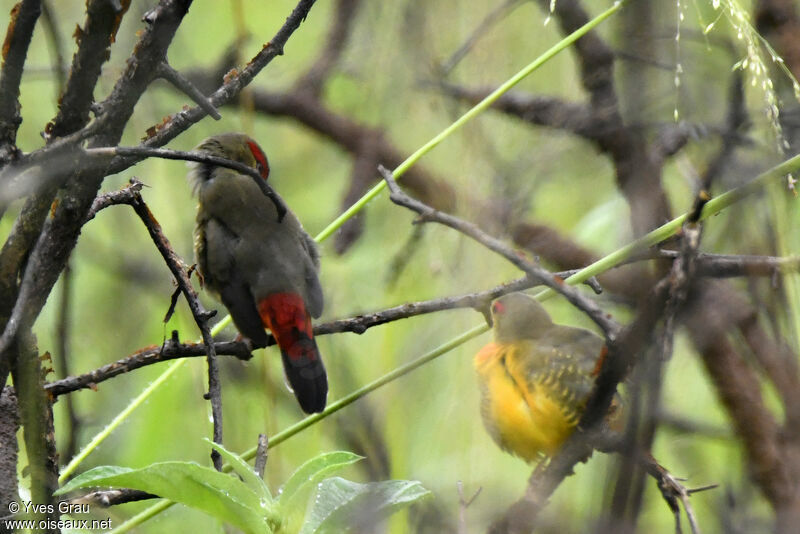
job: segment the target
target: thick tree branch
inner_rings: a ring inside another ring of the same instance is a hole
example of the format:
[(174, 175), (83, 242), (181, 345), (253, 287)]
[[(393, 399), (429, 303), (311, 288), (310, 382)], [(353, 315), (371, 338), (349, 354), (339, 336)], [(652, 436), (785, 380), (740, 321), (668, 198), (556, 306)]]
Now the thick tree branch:
[(102, 66), (109, 58), (111, 45), (114, 43), (117, 30), (131, 2), (123, 2), (119, 11), (107, 0), (91, 0), (87, 3), (86, 20), (83, 27), (76, 31), (78, 48), (73, 58), (68, 81), (63, 95), (60, 100), (58, 114), (44, 130), (48, 140), (56, 139), (80, 130), (88, 124), (96, 85), (101, 73)]
[[(51, 217), (47, 219), (36, 245), (30, 254), (20, 286), (19, 293), (0, 340), (0, 355), (5, 356), (6, 350), (14, 341), (18, 333), (29, 330), (38, 315), (77, 241), (79, 233), (106, 172), (104, 168), (88, 165), (85, 169), (71, 176), (67, 187), (61, 194)], [(162, 0), (153, 12), (156, 18), (144, 33), (110, 95), (103, 104), (102, 131), (90, 140), (89, 147), (110, 146), (117, 144), (136, 103), (155, 76), (157, 66), (165, 57), (167, 48), (191, 2), (187, 0)]]
[(19, 89), (28, 49), (34, 28), (41, 12), (41, 0), (22, 0), (11, 10), (11, 16), (2, 49), (2, 70), (0, 70), (0, 168), (19, 156), (19, 151), (16, 146), (16, 134), (21, 121), (19, 98)]
[[(79, 41), (78, 50), (74, 56), (69, 78), (59, 105), (59, 111), (54, 120), (45, 127), (45, 135), (50, 139), (78, 130), (88, 123), (90, 107), (93, 101), (93, 91), (100, 74), (102, 64), (107, 60), (110, 45), (114, 39), (115, 33), (124, 11), (116, 12), (107, 0), (91, 0), (87, 5), (87, 15), (83, 30), (78, 31)], [(4, 323), (10, 315), (18, 294), (17, 281), (21, 275), (24, 263), (40, 234), (43, 223), (51, 207), (55, 194), (55, 189), (45, 188), (28, 198), (0, 252), (0, 323)], [(8, 355), (0, 355), (0, 383), (4, 383), (7, 375)], [(64, 177), (67, 172), (56, 172), (59, 162), (44, 166), (41, 171)], [(54, 154), (56, 161), (65, 158), (69, 160), (68, 169), (74, 162), (74, 158), (61, 151)], [(7, 179), (0, 182), (4, 190), (9, 186)], [(5, 206), (7, 201), (3, 200), (0, 205)]]
[(18, 450), (17, 434), (20, 422), (19, 418), (18, 403), (14, 389), (7, 385), (0, 395), (0, 516), (5, 516), (11, 502), (20, 503), (17, 474)]

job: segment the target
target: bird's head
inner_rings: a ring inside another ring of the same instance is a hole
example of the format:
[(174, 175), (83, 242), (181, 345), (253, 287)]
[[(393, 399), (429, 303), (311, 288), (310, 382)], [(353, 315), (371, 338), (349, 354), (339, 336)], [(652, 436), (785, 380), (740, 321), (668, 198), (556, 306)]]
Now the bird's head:
[(491, 307), (495, 340), (500, 343), (509, 342), (521, 339), (536, 339), (554, 324), (549, 315), (542, 305), (535, 299), (523, 293), (511, 293), (495, 300)]
[[(208, 138), (198, 145), (195, 150), (214, 156), (242, 163), (257, 170), (264, 180), (268, 179), (270, 169), (266, 155), (257, 143), (250, 137), (244, 134), (235, 132), (221, 134)], [(191, 163), (190, 179), (196, 188), (204, 182), (212, 178), (214, 170), (219, 167), (205, 163)]]

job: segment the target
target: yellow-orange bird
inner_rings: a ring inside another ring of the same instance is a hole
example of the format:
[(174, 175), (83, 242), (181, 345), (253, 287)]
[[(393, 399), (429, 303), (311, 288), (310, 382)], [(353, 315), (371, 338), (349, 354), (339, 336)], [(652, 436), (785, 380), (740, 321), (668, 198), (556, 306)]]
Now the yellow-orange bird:
[(588, 330), (554, 324), (545, 309), (534, 299), (522, 293), (512, 293), (499, 298), (492, 304), (491, 311), (494, 327), (494, 341), (486, 345), (475, 357), (474, 362), (478, 377), (482, 398), (481, 410), (484, 423), (490, 435), (501, 448), (531, 462), (554, 454), (572, 432), (580, 418), (607, 350), (603, 339)]

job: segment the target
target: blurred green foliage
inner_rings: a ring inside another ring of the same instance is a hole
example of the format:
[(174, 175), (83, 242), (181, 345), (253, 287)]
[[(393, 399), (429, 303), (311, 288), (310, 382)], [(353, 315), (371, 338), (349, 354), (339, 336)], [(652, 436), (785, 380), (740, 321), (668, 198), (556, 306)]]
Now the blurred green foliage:
[[(391, 478), (418, 480), (436, 496), (430, 506), (450, 525), (458, 518), (458, 480), (468, 495), (483, 490), (466, 512), (471, 532), (478, 532), (522, 494), (531, 468), (496, 448), (481, 426), (471, 358), (489, 336), (481, 337), (358, 402), (371, 412), (378, 446), (387, 447)], [(508, 117), (486, 114), (437, 148), (421, 162), (465, 196), (490, 198), (502, 194), (514, 201), (528, 218), (547, 224), (602, 255), (630, 239), (627, 207), (616, 188), (611, 164), (588, 144), (565, 133), (532, 128)], [(335, 111), (382, 129), (403, 153), (410, 153), (453, 121), (464, 109), (423, 84), (434, 77), (435, 67), (459, 47), (495, 2), (364, 2), (340, 67), (326, 86), (325, 101)], [(70, 367), (73, 374), (87, 371), (164, 340), (175, 329), (185, 341), (200, 337), (183, 300), (169, 324), (162, 323), (174, 286), (169, 273), (133, 210), (121, 205), (105, 210), (85, 227), (72, 259), (74, 305), (70, 310)], [(511, 266), (482, 247), (442, 226), (427, 227), (417, 247), (405, 249), (414, 216), (390, 203), (385, 194), (367, 206), (365, 235), (343, 256), (335, 255), (332, 240), (322, 245), (322, 281), (327, 301), (322, 322), (417, 300), (486, 289), (519, 275)], [(223, 121), (206, 118), (168, 146), (188, 150), (210, 134), (234, 130), (247, 131), (265, 148), (272, 167), (271, 181), (313, 236), (339, 214), (353, 164), (347, 153), (289, 119), (258, 116), (238, 108), (222, 108)], [(664, 404), (672, 412), (723, 431), (721, 436), (691, 435), (665, 428), (658, 434), (653, 454), (676, 475), (688, 477), (690, 486), (716, 482), (723, 487), (691, 498), (705, 531), (716, 532), (727, 488), (739, 491), (746, 481), (740, 446), (730, 438), (725, 415), (688, 345), (679, 338), (665, 381)], [(83, 469), (106, 463), (137, 468), (169, 459), (208, 463), (209, 448), (200, 438), (211, 434), (204, 358), (196, 358), (88, 459)], [(330, 376), (332, 401), (484, 320), (473, 310), (456, 310), (399, 321), (358, 334), (339, 334), (318, 339)], [(259, 432), (272, 435), (303, 417), (284, 385), (277, 349), (258, 350), (250, 363), (221, 358), (225, 446), (235, 452), (254, 446)], [(168, 54), (176, 69), (211, 68), (238, 35), (247, 34), (242, 59), (253, 56), (280, 26), (295, 2), (239, 0), (194, 3)], [(677, 96), (682, 115), (695, 122), (720, 122), (725, 110), (725, 93), (733, 56), (686, 38), (680, 50), (684, 73), (680, 92), (672, 84), (672, 70), (654, 68), (643, 114), (654, 123), (669, 123)], [(531, 2), (525, 2), (487, 33), (452, 73), (450, 80), (471, 87), (494, 87), (562, 37)], [(143, 195), (177, 252), (191, 264), (194, 207), (182, 162), (150, 159), (104, 182), (104, 191), (118, 188), (134, 175), (148, 185)], [(542, 532), (583, 532), (606, 504), (613, 458), (597, 454), (563, 483), (544, 512)], [(39, 133), (55, 114), (57, 89), (48, 42), (39, 24), (30, 52), (21, 92), (23, 123), (17, 140), (25, 152), (43, 145)], [(269, 453), (267, 481), (274, 488), (300, 464), (321, 452), (351, 447), (344, 432), (364, 433), (362, 414), (355, 405), (319, 423)], [(164, 364), (141, 369), (72, 395), (81, 424), (79, 443), (84, 444), (165, 368)], [(253, 86), (285, 90), (309, 66), (323, 45), (334, 2), (319, 2), (280, 56), (255, 81)], [(755, 252), (763, 239), (753, 221), (770, 216), (750, 204), (708, 222), (705, 243), (716, 251)], [(575, 100), (585, 99), (572, 55), (564, 52), (520, 85), (520, 90)], [(126, 130), (123, 145), (137, 145), (146, 129), (190, 102), (160, 82), (146, 92)], [(132, 47), (147, 3), (132, 2), (94, 97), (100, 100), (109, 92)], [(702, 143), (665, 168), (664, 181), (676, 214), (690, 206), (693, 192), (685, 170), (692, 160), (703, 161), (712, 150)], [(175, 506), (140, 528), (139, 532), (222, 532), (222, 527), (211, 528), (205, 515)], [(653, 484), (648, 482), (641, 531), (667, 532), (674, 521)], [(83, 1), (59, 0), (54, 4), (67, 62), (75, 47), (68, 33), (83, 20)], [(55, 351), (59, 286), (35, 325), (41, 351)], [(547, 305), (557, 322), (591, 327), (589, 321), (555, 298)], [(406, 532), (425, 517), (419, 508), (390, 522), (391, 532)], [(97, 513), (112, 515), (115, 525), (147, 505), (135, 502)], [(740, 175), (723, 178), (723, 188), (754, 174), (757, 165), (742, 162)], [(65, 439), (64, 401), (55, 405), (58, 443)], [(0, 222), (0, 234), (7, 235), (20, 204), (15, 204)], [(390, 265), (397, 256), (409, 256), (405, 270), (392, 280)], [(614, 43), (622, 23), (611, 20), (599, 30)], [(624, 321), (629, 313), (606, 299), (602, 304)], [(665, 62), (671, 65), (673, 41), (664, 36)], [(761, 496), (754, 493), (750, 507), (767, 511)], [(203, 294), (204, 305), (225, 314), (221, 305)], [(348, 478), (369, 479), (357, 466), (348, 471)]]

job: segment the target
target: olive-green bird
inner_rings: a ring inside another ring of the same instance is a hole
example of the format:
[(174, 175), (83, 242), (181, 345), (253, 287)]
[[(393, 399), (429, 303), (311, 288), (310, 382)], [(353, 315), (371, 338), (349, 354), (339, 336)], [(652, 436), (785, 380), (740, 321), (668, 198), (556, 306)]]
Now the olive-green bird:
[(553, 455), (570, 435), (579, 421), (607, 351), (604, 340), (588, 330), (554, 324), (545, 309), (534, 299), (522, 293), (512, 293), (497, 299), (492, 305), (491, 310), (494, 326), (494, 342), (487, 344), (474, 358), (482, 397), (481, 411), (484, 423), (490, 435), (501, 448), (530, 462)]

